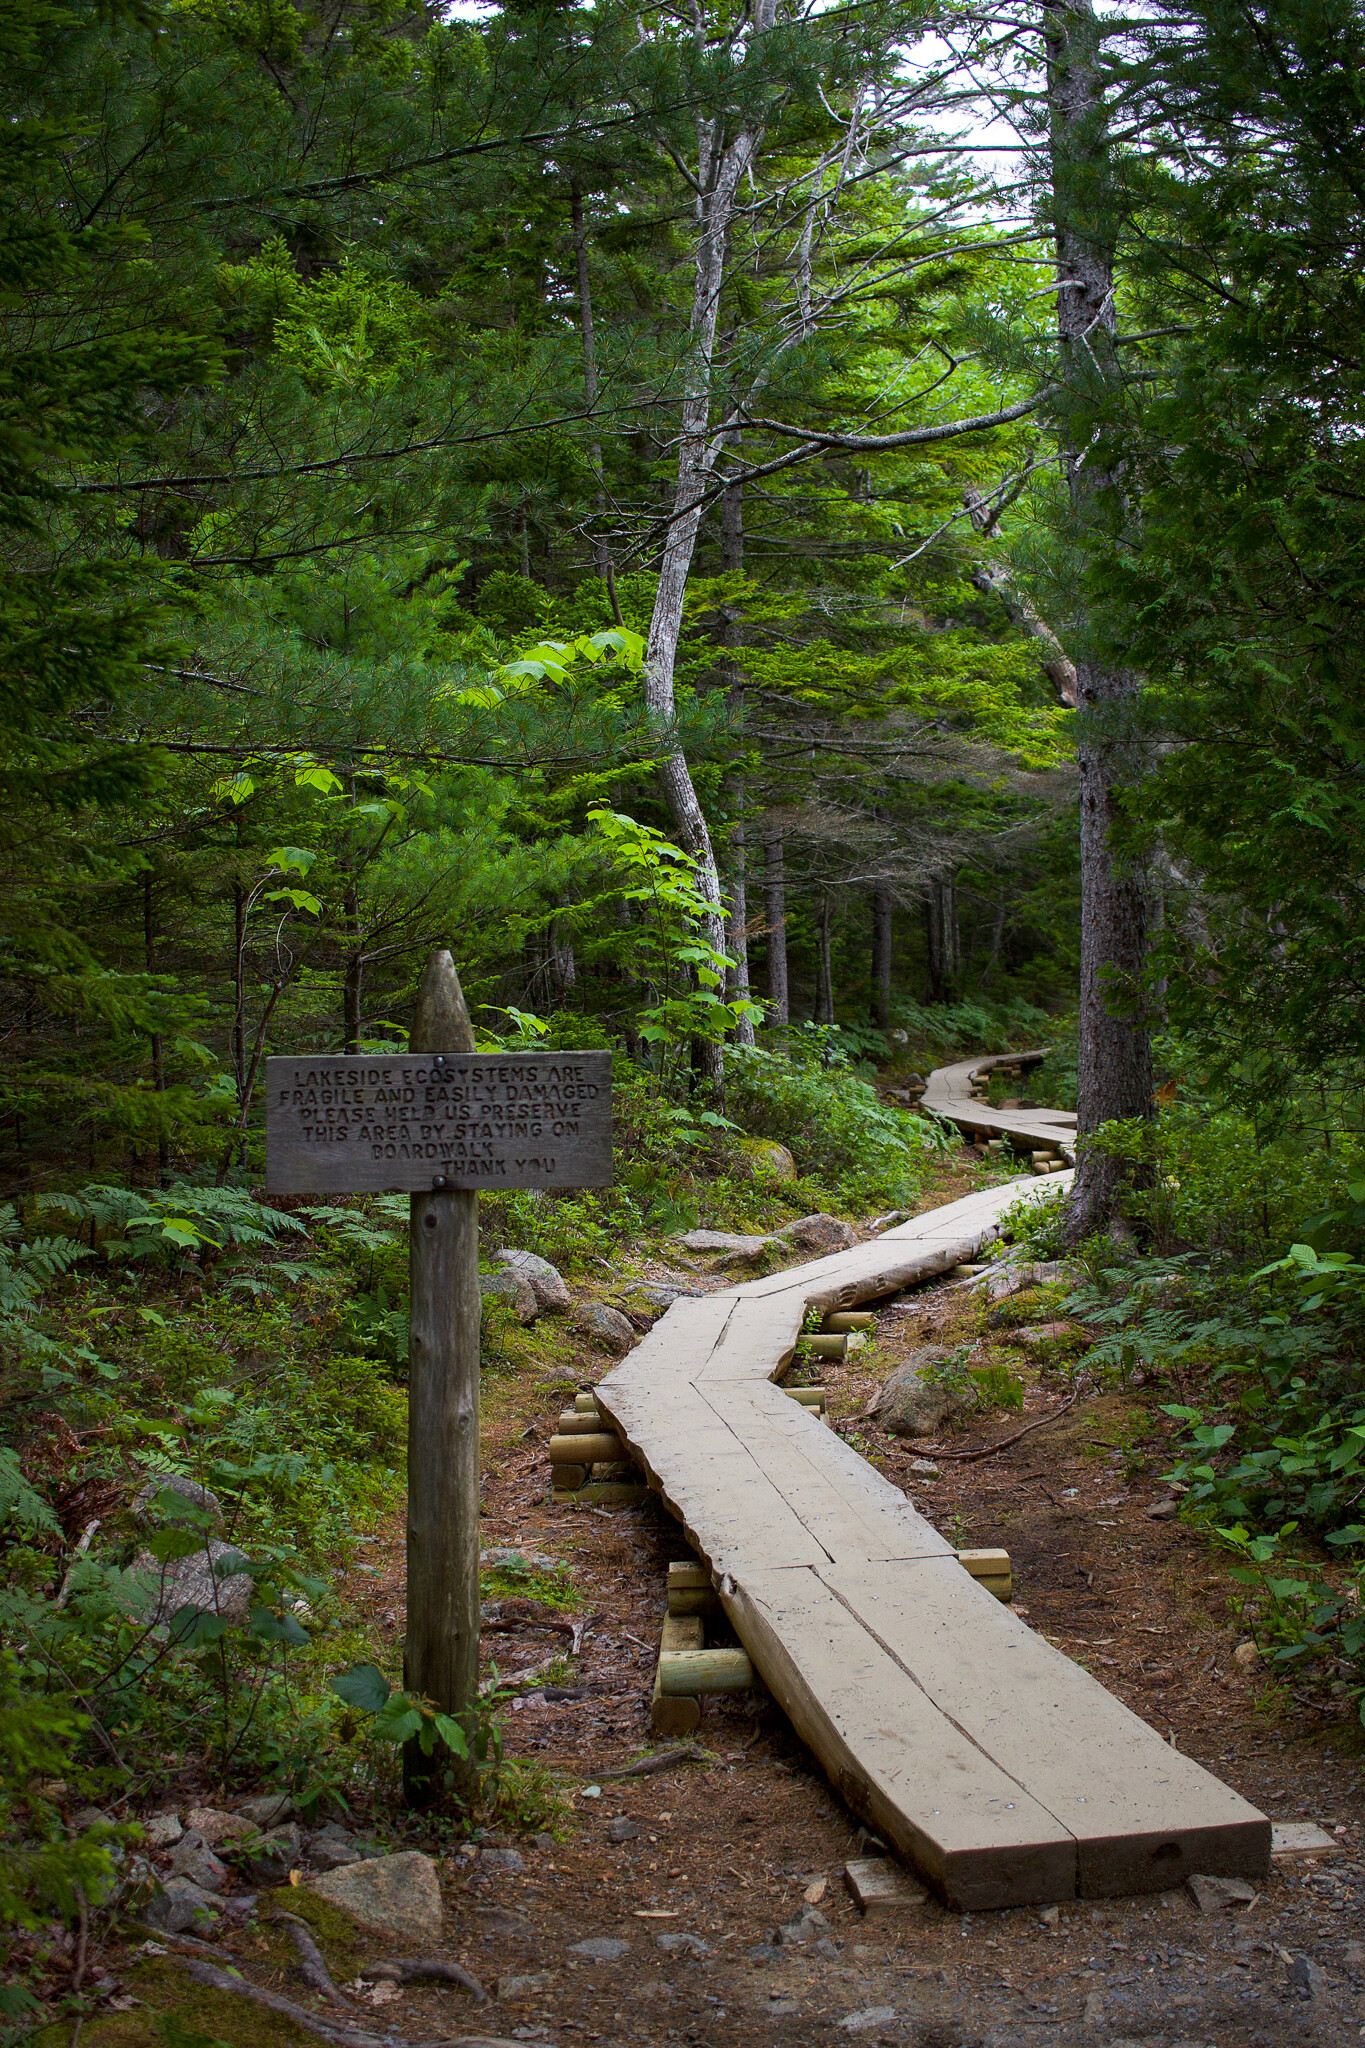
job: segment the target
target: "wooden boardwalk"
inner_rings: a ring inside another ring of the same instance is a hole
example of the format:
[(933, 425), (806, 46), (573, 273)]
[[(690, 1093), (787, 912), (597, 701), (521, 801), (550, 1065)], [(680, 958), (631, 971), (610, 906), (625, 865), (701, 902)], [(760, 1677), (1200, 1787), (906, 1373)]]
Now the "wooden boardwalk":
[(1022, 1142), (1032, 1141), (1041, 1147), (1054, 1145), (1068, 1156), (1074, 1155), (1076, 1113), (1048, 1108), (1008, 1111), (973, 1100), (970, 1090), (972, 1080), (998, 1066), (1036, 1063), (1044, 1057), (1041, 1051), (1030, 1053), (980, 1056), (932, 1072), (923, 1097), (922, 1107), (957, 1125), (968, 1135), (1010, 1136)]
[(962, 1910), (1166, 1890), (1193, 1872), (1257, 1877), (1269, 1870), (1270, 1821), (1162, 1738), (972, 1579), (941, 1536), (894, 1487), (818, 1418), (779, 1390), (808, 1307), (849, 1308), (928, 1278), (972, 1256), (996, 1236), (1003, 1209), (1062, 1181), (1061, 1175), (978, 1192), (843, 1252), (705, 1297), (678, 1300), (597, 1390), (597, 1399), (706, 1564), (725, 1610), (761, 1676), (845, 1799), (951, 1905)]

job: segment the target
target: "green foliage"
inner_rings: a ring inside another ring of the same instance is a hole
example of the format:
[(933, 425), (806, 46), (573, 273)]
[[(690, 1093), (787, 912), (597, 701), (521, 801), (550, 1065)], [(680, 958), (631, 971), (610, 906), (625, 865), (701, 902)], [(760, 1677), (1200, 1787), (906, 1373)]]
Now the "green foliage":
[(36, 1928), (53, 1915), (73, 1918), (81, 1901), (98, 1902), (106, 1895), (116, 1875), (112, 1851), (128, 1839), (128, 1830), (97, 1826), (69, 1840), (56, 1800), (42, 1790), (45, 1782), (61, 1782), (69, 1789), (85, 1777), (76, 1754), (91, 1719), (62, 1694), (47, 1696), (10, 1651), (0, 1651), (0, 1925)]
[(815, 1047), (807, 1051), (798, 1044), (789, 1058), (761, 1049), (738, 1050), (730, 1056), (727, 1101), (749, 1133), (778, 1140), (790, 1148), (802, 1172), (839, 1192), (850, 1205), (904, 1202), (916, 1196), (927, 1156), (943, 1149), (945, 1140), (938, 1125), (882, 1103), (873, 1086), (854, 1075), (842, 1053)]

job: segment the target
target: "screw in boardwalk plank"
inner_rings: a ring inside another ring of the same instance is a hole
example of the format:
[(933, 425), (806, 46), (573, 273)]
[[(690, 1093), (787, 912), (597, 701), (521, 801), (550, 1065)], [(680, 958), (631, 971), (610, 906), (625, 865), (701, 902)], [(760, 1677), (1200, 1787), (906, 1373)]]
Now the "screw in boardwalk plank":
[[(475, 1191), (451, 1187), (410, 1197), (409, 1457), (407, 1535), (407, 1628), (404, 1667), (406, 1688), (431, 1700), (470, 1731), (477, 1697), (479, 1642), (479, 1386), (481, 1301), (478, 1283), (478, 1197)], [(441, 948), (431, 954), (420, 986), (409, 1046), (412, 1052), (473, 1052), (474, 1036), (452, 955)], [(440, 1795), (446, 1767), (455, 1765), (455, 1793), (468, 1800), (478, 1776), (473, 1760), (426, 1758), (414, 1741), (404, 1753), (404, 1786), (409, 1805), (426, 1806)]]

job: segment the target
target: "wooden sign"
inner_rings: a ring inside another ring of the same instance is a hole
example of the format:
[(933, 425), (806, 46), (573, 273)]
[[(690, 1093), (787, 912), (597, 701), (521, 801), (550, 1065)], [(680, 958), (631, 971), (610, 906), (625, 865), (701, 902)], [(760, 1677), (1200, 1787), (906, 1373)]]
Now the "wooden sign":
[(267, 1062), (267, 1190), (274, 1194), (379, 1191), (418, 1192), (609, 1185), (611, 1178), (611, 1054), (607, 1051), (475, 1054), (453, 1051), (372, 1057), (271, 1058)]

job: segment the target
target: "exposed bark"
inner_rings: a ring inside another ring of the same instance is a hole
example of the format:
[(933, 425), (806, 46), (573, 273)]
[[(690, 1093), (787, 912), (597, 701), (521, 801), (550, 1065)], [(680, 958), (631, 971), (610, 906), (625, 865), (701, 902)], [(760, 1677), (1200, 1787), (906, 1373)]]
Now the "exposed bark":
[(828, 891), (822, 891), (817, 928), (817, 980), (815, 1010), (815, 1020), (817, 1024), (833, 1025), (835, 1021), (834, 1000), (832, 980), (831, 929), (831, 903)]
[[(1086, 659), (1077, 663), (1082, 901), (1078, 1102), (1078, 1135), (1083, 1139), (1114, 1118), (1150, 1117), (1153, 1111), (1150, 1036), (1140, 987), (1147, 942), (1146, 878), (1116, 858), (1112, 845), (1126, 790), (1137, 774), (1130, 725), (1140, 685), (1132, 671)], [(1093, 538), (1123, 499), (1122, 477), (1093, 458), (1083, 393), (1100, 391), (1115, 373), (1114, 232), (1109, 130), (1101, 60), (1101, 28), (1090, 0), (1043, 0), (1054, 220), (1058, 271), (1058, 329), (1064, 373), (1074, 409), (1064, 440), (1063, 459), (1076, 527)], [(1082, 1144), (1070, 1202), (1070, 1231), (1078, 1238), (1111, 1223), (1124, 1182), (1125, 1168)]]
[(889, 1028), (891, 1020), (893, 913), (893, 899), (889, 885), (879, 884), (874, 888), (873, 901), (872, 966), (871, 972), (873, 1016), (878, 1028)]
[[(968, 578), (979, 592), (1000, 602), (1015, 628), (1039, 644), (1042, 668), (1058, 693), (1061, 703), (1074, 707), (1077, 702), (1077, 671), (1056, 635), (1016, 583), (1008, 565), (1002, 560), (978, 562)], [(969, 485), (962, 495), (976, 532), (985, 535), (993, 531), (993, 521), (983, 493), (974, 485)]]
[(364, 964), (363, 935), (360, 924), (358, 893), (353, 882), (347, 889), (344, 901), (344, 912), (354, 940), (353, 948), (345, 963), (343, 995), (344, 1021), (343, 1025), (344, 1051), (349, 1055), (359, 1053), (362, 1015)]
[(784, 843), (780, 832), (768, 828), (764, 834), (764, 894), (766, 941), (767, 995), (770, 1024), (784, 1029), (789, 1023), (789, 990), (786, 933), (786, 897)]
[[(149, 867), (144, 873), (144, 889), (143, 894), (145, 967), (149, 975), (157, 972), (157, 933), (154, 878)], [(166, 1091), (163, 1037), (158, 1031), (150, 1034), (150, 1052), (153, 1090), (158, 1093)], [(158, 1180), (164, 1186), (169, 1178), (170, 1164), (170, 1147), (163, 1129), (158, 1134)]]
[(960, 945), (955, 880), (949, 875), (934, 878), (925, 905), (927, 955), (931, 1002), (946, 1002), (956, 981), (960, 965)]
[[(660, 745), (659, 779), (676, 834), (696, 865), (698, 886), (707, 905), (702, 935), (718, 952), (724, 948), (724, 910), (718, 869), (711, 838), (675, 725), (674, 674), (685, 596), (712, 459), (708, 443), (717, 325), (727, 243), (739, 185), (754, 158), (758, 132), (743, 126), (726, 144), (720, 116), (698, 121), (697, 236), (687, 364), (681, 413), (677, 475), (645, 657), (644, 704)], [(777, 0), (757, 0), (752, 33), (761, 35), (772, 26)], [(723, 1079), (723, 1049), (716, 1044), (705, 1049), (704, 1070), (713, 1082)]]
[[(735, 965), (726, 973), (731, 998), (746, 1002), (750, 994), (747, 924), (747, 856), (745, 818), (746, 793), (743, 778), (731, 778), (729, 792), (733, 819), (729, 834), (727, 950)], [(726, 486), (721, 503), (722, 544), (721, 559), (723, 573), (739, 573), (744, 567), (743, 482), (735, 482)], [(743, 672), (732, 657), (723, 664), (730, 702), (738, 714), (743, 707)], [(741, 628), (737, 615), (727, 609), (722, 628), (723, 645), (732, 649), (739, 644)], [(755, 1045), (754, 1022), (743, 1014), (736, 1021), (735, 1042), (743, 1047)]]

